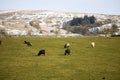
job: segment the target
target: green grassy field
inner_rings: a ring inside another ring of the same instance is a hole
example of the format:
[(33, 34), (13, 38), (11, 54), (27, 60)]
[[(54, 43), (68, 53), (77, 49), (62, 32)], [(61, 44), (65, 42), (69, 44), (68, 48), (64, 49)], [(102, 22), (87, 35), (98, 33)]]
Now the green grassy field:
[[(100, 37), (93, 37), (73, 38), (52, 38), (28, 37), (19, 37), (21, 38), (13, 37), (12, 38), (8, 37), (7, 38), (3, 37), (5, 38), (0, 38), (1, 41), (2, 39), (2, 45), (0, 45), (0, 80), (120, 80), (120, 37), (106, 37), (108, 38)], [(66, 42), (70, 42), (71, 55), (67, 56), (64, 56), (64, 50), (63, 46)], [(38, 52), (41, 48), (46, 50), (46, 56), (36, 56)], [(26, 46), (22, 41), (27, 40), (31, 42), (33, 46), (31, 47)], [(93, 41), (97, 44), (95, 48), (91, 48), (89, 43)]]

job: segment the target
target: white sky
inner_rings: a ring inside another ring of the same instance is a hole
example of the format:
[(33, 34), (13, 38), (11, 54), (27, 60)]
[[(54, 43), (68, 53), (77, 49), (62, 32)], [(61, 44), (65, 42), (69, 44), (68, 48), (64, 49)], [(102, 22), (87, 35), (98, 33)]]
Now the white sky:
[(22, 10), (48, 10), (63, 11), (79, 12), (84, 13), (92, 13), (107, 14), (115, 14), (120, 15), (120, 0), (0, 0), (0, 10), (7, 10), (11, 9)]

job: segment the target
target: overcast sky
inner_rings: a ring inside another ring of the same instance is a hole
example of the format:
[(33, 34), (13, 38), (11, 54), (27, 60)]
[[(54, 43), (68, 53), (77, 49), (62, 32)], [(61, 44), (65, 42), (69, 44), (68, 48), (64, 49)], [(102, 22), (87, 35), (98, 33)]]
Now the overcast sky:
[(120, 0), (0, 0), (0, 10), (7, 10), (11, 9), (20, 10), (48, 10), (63, 11), (77, 12), (86, 13), (92, 13), (107, 14), (115, 14), (120, 15)]

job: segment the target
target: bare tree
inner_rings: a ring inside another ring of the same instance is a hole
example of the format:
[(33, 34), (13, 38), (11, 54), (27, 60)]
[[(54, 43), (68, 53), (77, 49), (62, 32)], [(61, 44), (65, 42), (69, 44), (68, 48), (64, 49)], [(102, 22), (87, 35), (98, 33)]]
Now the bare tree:
[(117, 32), (118, 30), (118, 26), (115, 24), (113, 24), (111, 29), (111, 33)]
[(58, 28), (57, 27), (55, 33), (57, 37), (60, 33), (60, 29)]
[(32, 32), (32, 29), (29, 29), (27, 34), (29, 35), (27, 36), (31, 36)]
[(6, 36), (7, 34), (5, 28), (0, 28), (0, 35), (2, 36)]

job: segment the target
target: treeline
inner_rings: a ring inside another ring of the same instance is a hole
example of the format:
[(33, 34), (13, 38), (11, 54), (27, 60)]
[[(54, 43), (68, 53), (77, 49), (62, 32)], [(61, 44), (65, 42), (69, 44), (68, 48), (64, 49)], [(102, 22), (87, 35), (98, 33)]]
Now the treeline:
[[(100, 21), (98, 22), (96, 17), (94, 15), (90, 16), (85, 15), (84, 17), (79, 17), (73, 18), (73, 19), (69, 21), (64, 23), (63, 25), (63, 29), (67, 30), (68, 32), (69, 34), (69, 32), (76, 33), (84, 35), (88, 35), (95, 34), (90, 32), (89, 33), (89, 29), (95, 27), (101, 26), (105, 24), (111, 23), (112, 22), (111, 19), (107, 19), (103, 21)], [(98, 34), (97, 32), (96, 34)]]
[(96, 23), (96, 18), (93, 16), (89, 16), (85, 15), (84, 17), (79, 17), (73, 18), (73, 19), (69, 21), (64, 23), (63, 25), (63, 29), (64, 29), (68, 31), (69, 34), (69, 32), (83, 34), (81, 35), (86, 35), (90, 34), (88, 29), (96, 26), (100, 26), (102, 24), (97, 22)]
[(73, 18), (73, 19), (69, 21), (64, 23), (63, 25), (63, 29), (67, 30), (68, 32), (69, 34), (69, 32), (76, 33), (84, 35), (89, 35), (93, 34), (91, 35), (104, 34), (113, 34), (113, 33), (118, 31), (118, 26), (115, 24), (112, 25), (111, 28), (105, 29), (103, 31), (91, 32), (90, 33), (89, 29), (95, 27), (99, 27), (106, 24), (113, 23), (114, 23), (111, 19), (107, 19), (103, 21), (97, 21), (96, 17), (94, 16), (89, 16), (85, 15), (84, 17), (79, 17)]
[(88, 17), (86, 14), (82, 19), (82, 17), (80, 18), (72, 18), (74, 19), (69, 22), (70, 24), (70, 26), (76, 26), (85, 25), (94, 24), (96, 20), (97, 19), (93, 16)]

